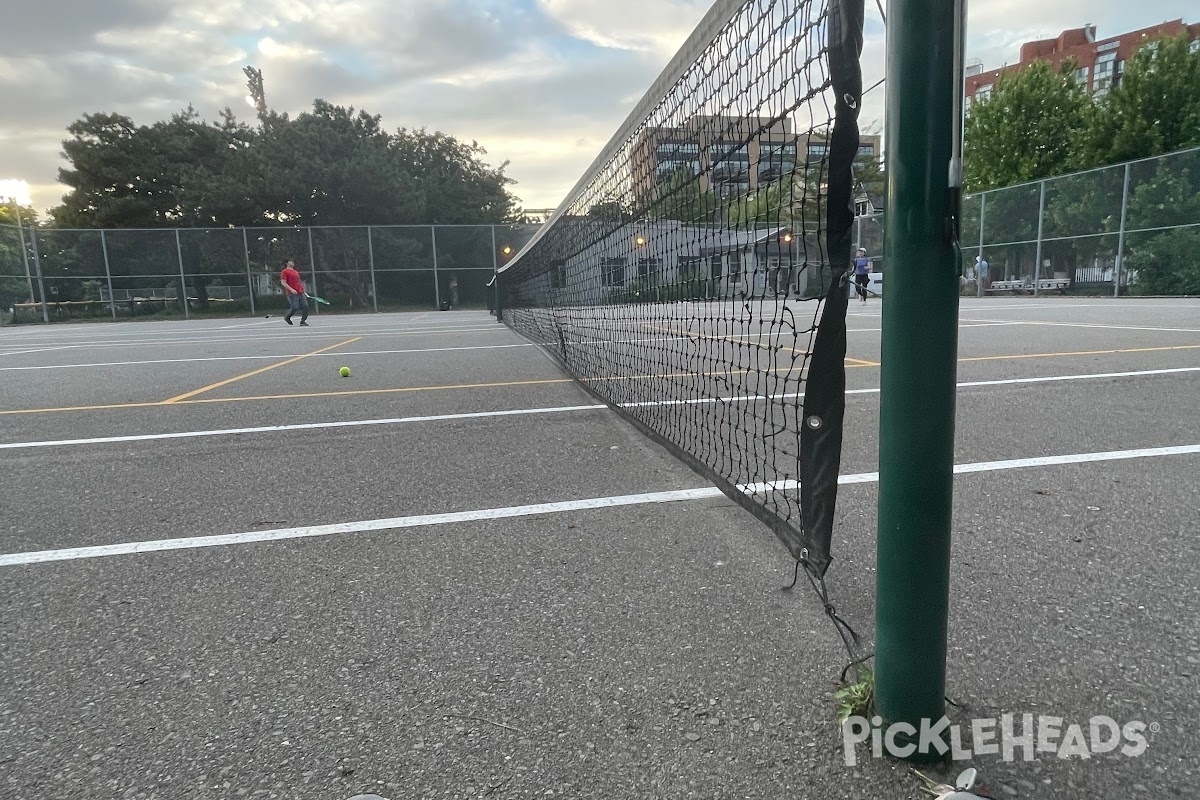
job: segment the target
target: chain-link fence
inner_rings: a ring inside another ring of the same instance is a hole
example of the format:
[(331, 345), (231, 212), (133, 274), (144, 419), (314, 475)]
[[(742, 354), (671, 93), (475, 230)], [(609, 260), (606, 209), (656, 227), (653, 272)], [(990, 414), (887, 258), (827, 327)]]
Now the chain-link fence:
[[(1181, 295), (1200, 293), (1200, 150), (1196, 149), (969, 195), (964, 197), (961, 236), (965, 295), (977, 296), (1025, 293)], [(873, 282), (882, 287), (886, 261), (883, 244), (883, 214), (860, 215), (856, 224), (856, 239), (872, 258)]]
[(494, 295), (491, 278), (533, 235), (537, 225), (362, 226), (294, 228), (154, 229), (117, 229), (91, 230), (0, 226), (0, 307), (15, 323), (83, 318), (270, 314), (286, 308), (279, 276), (283, 259), (293, 259), (311, 294), (329, 302), (315, 310), (343, 312), (487, 308)]

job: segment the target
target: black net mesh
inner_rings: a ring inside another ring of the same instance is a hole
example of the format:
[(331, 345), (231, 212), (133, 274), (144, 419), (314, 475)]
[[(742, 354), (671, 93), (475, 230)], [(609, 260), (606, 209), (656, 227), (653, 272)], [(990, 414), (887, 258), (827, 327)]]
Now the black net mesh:
[(858, 149), (862, 0), (739, 0), (718, 2), (555, 215), (499, 274), (501, 316), (509, 325), (553, 353), (583, 385), (690, 463), (772, 527), (796, 557), (822, 575), (828, 565), (844, 406), (845, 312), (853, 219), (851, 163)]

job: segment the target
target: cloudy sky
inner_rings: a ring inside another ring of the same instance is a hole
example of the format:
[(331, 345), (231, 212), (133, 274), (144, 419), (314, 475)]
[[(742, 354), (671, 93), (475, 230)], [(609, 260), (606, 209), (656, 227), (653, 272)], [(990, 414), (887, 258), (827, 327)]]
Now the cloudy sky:
[[(249, 118), (242, 67), (251, 63), (264, 71), (267, 99), (273, 109), (295, 113), (310, 107), (314, 96), (381, 114), (387, 128), (423, 126), (481, 142), (493, 163), (510, 161), (509, 174), (519, 182), (514, 189), (527, 208), (556, 206), (711, 4), (709, 0), (161, 0), (33, 0), (6, 11), (0, 30), (0, 178), (28, 181), (35, 206), (44, 209), (57, 203), (63, 191), (56, 181), (65, 126), (85, 112), (116, 111), (148, 124), (192, 103), (208, 119), (227, 105)], [(1100, 38), (1179, 17), (1196, 22), (1195, 0), (1130, 3), (1126, 0), (970, 0), (969, 53), (990, 68), (1016, 59), (1019, 43), (1091, 22), (1098, 25)], [(871, 82), (882, 74), (883, 42), (876, 3), (868, 0), (868, 37), (863, 61)], [(865, 107), (866, 124), (880, 127), (882, 90)]]

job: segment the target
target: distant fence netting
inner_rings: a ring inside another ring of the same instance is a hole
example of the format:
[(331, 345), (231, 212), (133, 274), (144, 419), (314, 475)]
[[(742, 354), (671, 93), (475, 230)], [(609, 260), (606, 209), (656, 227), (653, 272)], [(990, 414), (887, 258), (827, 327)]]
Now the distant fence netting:
[(863, 13), (862, 0), (724, 0), (718, 2), (551, 219), (516, 257), (499, 271), (501, 316), (509, 325), (553, 353), (584, 385), (770, 525), (795, 558), (818, 578), (827, 570), (841, 452), (845, 386), (847, 275), (853, 239), (852, 162), (857, 152)]
[[(1012, 292), (1043, 292), (1175, 295), (1200, 293), (1200, 148), (1188, 150), (978, 193), (964, 198), (962, 240), (967, 295)], [(975, 268), (978, 261), (987, 261), (987, 273)]]
[(271, 313), (286, 306), (278, 274), (285, 259), (294, 261), (310, 293), (329, 302), (318, 309), (342, 312), (484, 308), (494, 305), (494, 289), (489, 287), (496, 269), (533, 236), (536, 226), (520, 223), (503, 225), (263, 227), (241, 228), (81, 229), (0, 225), (0, 302), (18, 323), (106, 316), (116, 319), (142, 316)]

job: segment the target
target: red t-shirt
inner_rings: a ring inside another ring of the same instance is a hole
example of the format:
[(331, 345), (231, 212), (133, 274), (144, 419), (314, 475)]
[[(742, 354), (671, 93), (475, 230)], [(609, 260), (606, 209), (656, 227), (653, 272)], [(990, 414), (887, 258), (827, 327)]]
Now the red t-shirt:
[(286, 267), (281, 272), (280, 276), (282, 281), (297, 293), (304, 294), (304, 285), (297, 270), (291, 267)]

